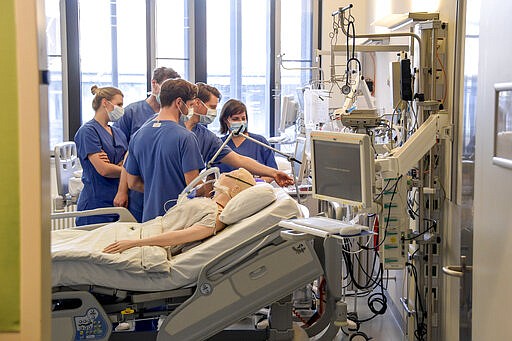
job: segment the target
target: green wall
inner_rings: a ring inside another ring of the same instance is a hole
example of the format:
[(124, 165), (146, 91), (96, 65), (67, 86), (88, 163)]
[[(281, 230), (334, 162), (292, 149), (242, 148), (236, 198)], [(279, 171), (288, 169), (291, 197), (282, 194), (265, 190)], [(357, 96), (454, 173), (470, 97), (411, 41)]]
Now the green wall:
[(14, 0), (0, 0), (0, 123), (0, 182), (0, 276), (1, 280), (0, 287), (0, 332), (13, 331), (19, 331), (20, 327), (20, 237), (19, 196), (18, 119), (16, 64), (16, 31), (14, 15)]

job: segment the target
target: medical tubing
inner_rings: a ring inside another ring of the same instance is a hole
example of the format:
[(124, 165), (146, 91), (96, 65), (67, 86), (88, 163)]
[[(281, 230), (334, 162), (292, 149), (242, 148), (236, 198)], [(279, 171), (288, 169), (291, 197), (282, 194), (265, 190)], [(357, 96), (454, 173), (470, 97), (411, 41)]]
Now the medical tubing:
[(433, 221), (432, 225), (430, 226), (422, 232), (410, 238), (406, 238), (402, 237), (402, 240), (405, 241), (415, 240), (417, 238), (423, 235), (429, 231), (437, 226), (437, 222), (434, 220), (427, 218), (422, 219), (428, 221)]
[(264, 147), (273, 151), (283, 156), (290, 162), (292, 161), (297, 163), (302, 164), (302, 162), (296, 159), (290, 155), (279, 150), (260, 141), (259, 141), (248, 135), (244, 135), (245, 138), (248, 139), (253, 142)]
[(215, 175), (216, 180), (220, 176), (220, 171), (218, 167), (213, 167), (208, 169), (204, 170), (184, 188), (180, 194), (179, 194), (177, 199), (172, 199), (167, 201), (164, 205), (164, 209), (165, 211), (165, 206), (168, 202), (172, 200), (176, 200), (178, 205), (182, 203), (184, 200), (188, 199), (188, 195), (193, 192), (194, 189), (200, 185), (205, 185), (208, 181), (204, 183), (200, 183), (203, 179), (207, 179), (209, 175)]
[[(347, 272), (350, 276), (351, 281), (354, 286), (359, 289), (364, 290), (375, 289), (378, 285), (378, 274), (376, 279), (373, 279), (373, 272), (376, 264), (377, 252), (375, 251), (372, 267), (371, 276), (365, 271), (363, 270), (368, 279), (366, 283), (362, 284), (358, 283), (354, 277), (354, 265), (349, 255), (345, 252), (343, 252), (343, 256), (347, 267)], [(356, 256), (359, 266), (362, 270), (362, 267), (359, 258)], [(343, 248), (346, 249), (349, 245), (343, 245)]]

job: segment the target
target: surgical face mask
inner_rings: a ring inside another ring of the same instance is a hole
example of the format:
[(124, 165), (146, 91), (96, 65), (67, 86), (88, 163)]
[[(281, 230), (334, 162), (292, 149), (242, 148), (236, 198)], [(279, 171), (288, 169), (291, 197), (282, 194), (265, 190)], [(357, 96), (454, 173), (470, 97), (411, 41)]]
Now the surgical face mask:
[(186, 122), (192, 118), (194, 114), (193, 108), (188, 108), (188, 112), (187, 115), (182, 115), (181, 118), (183, 121), (184, 122)]
[(112, 111), (108, 112), (109, 121), (114, 122), (118, 121), (124, 114), (124, 108), (120, 107), (116, 105), (113, 105), (114, 107)]
[(158, 104), (161, 105), (160, 97), (160, 93), (159, 93), (155, 95), (155, 98)]
[(184, 122), (188, 121), (189, 119), (193, 117), (194, 113), (193, 107), (189, 107), (185, 102), (183, 102), (184, 104), (187, 108), (187, 115), (183, 114), (180, 107), (178, 107), (179, 110), (182, 118)]
[(217, 115), (217, 110), (215, 109), (207, 108), (207, 113), (204, 115), (200, 115), (200, 123), (208, 125), (214, 121)]
[(237, 121), (235, 122), (230, 122), (230, 131), (234, 132), (238, 132), (240, 127), (242, 127), (240, 133), (244, 133), (247, 129), (247, 121)]

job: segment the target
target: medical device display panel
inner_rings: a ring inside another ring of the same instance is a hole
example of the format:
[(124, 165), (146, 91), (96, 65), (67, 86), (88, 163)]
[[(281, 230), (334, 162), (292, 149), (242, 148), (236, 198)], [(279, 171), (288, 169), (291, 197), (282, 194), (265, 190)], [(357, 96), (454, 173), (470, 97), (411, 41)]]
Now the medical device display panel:
[(360, 206), (367, 208), (372, 205), (372, 191), (374, 179), (374, 163), (369, 136), (362, 134), (318, 131), (312, 131), (311, 136), (311, 147), (313, 190), (313, 196), (318, 199)]
[(296, 162), (293, 163), (294, 171), (294, 175), (296, 176), (296, 180), (298, 184), (302, 183), (304, 177), (306, 172), (307, 166), (307, 162), (308, 162), (306, 154), (306, 138), (301, 137), (297, 137), (294, 158), (301, 162), (301, 164)]

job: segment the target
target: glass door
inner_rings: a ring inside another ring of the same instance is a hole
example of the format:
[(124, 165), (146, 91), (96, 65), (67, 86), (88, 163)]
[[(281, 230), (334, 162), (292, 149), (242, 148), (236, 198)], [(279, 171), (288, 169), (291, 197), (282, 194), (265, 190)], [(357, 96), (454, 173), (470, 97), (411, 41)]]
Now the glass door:
[[(479, 54), (479, 40), (480, 0), (466, 0), (466, 16), (464, 62), (463, 112), (462, 175), (461, 204), (461, 256), (465, 257), (467, 266), (473, 266), (473, 215), (475, 152), (475, 121), (477, 90)], [(460, 317), (459, 340), (471, 340), (472, 308), (472, 274), (468, 271), (461, 280), (460, 303)]]

